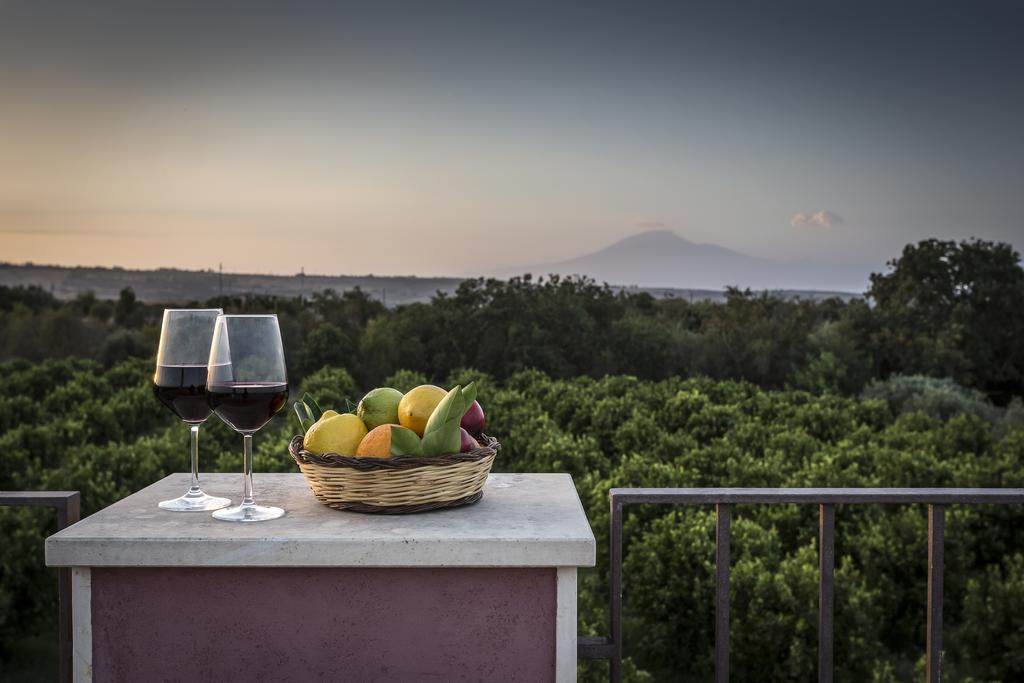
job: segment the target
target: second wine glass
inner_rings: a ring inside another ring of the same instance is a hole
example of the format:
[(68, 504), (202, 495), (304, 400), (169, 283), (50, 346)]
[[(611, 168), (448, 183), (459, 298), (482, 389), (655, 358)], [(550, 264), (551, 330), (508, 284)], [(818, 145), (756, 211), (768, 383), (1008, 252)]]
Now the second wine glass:
[(212, 409), (220, 418), (243, 437), (243, 499), (239, 505), (215, 511), (213, 517), (223, 521), (251, 522), (275, 519), (285, 514), (282, 508), (255, 504), (252, 475), (252, 436), (270, 420), (284, 406), (288, 396), (288, 388), (282, 341), (276, 315), (220, 315), (217, 320), (210, 351), (207, 378), (207, 398)]

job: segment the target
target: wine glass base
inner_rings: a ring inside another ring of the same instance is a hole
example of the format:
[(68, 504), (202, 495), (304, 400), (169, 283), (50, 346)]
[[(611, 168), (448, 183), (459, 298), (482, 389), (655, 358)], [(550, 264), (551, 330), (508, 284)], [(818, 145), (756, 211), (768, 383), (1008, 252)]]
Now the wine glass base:
[(236, 522), (254, 522), (272, 520), (282, 516), (286, 513), (282, 508), (250, 504), (247, 505), (244, 504), (218, 510), (214, 512), (212, 516), (216, 519), (223, 521)]
[(176, 512), (195, 512), (212, 511), (224, 508), (232, 504), (230, 499), (210, 496), (200, 491), (197, 493), (190, 492), (178, 498), (163, 501), (158, 504), (160, 509)]

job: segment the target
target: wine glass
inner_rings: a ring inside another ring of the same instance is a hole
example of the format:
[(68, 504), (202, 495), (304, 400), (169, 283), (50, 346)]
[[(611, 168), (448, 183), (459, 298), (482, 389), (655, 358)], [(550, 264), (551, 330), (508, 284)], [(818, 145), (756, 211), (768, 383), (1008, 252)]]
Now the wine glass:
[(220, 315), (217, 319), (209, 354), (207, 384), (207, 397), (209, 405), (222, 420), (243, 436), (243, 462), (244, 492), (241, 504), (214, 512), (213, 517), (223, 521), (252, 522), (274, 519), (284, 515), (284, 510), (277, 507), (256, 505), (253, 496), (252, 469), (252, 435), (261, 428), (284, 406), (289, 395), (283, 349), (277, 315)]
[(192, 484), (185, 494), (177, 498), (160, 502), (159, 507), (165, 510), (180, 512), (211, 511), (230, 505), (230, 499), (206, 495), (200, 488), (198, 473), (198, 437), (200, 425), (212, 414), (206, 398), (207, 361), (217, 317), (222, 313), (222, 309), (166, 309), (164, 313), (153, 384), (154, 392), (160, 402), (190, 426)]

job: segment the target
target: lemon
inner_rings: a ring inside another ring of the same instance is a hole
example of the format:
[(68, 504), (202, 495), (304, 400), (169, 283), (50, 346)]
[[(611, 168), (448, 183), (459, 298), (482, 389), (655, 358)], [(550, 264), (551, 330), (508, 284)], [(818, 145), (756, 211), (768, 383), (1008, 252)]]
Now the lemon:
[(427, 423), (434, 410), (447, 393), (444, 389), (433, 385), (420, 385), (405, 394), (398, 406), (398, 417), (400, 425), (415, 432), (418, 436), (422, 437)]
[(334, 415), (329, 417), (325, 416), (311, 427), (306, 433), (303, 444), (305, 449), (315, 454), (336, 453), (341, 455), (354, 456), (360, 443), (368, 431), (362, 420), (355, 415), (348, 413)]

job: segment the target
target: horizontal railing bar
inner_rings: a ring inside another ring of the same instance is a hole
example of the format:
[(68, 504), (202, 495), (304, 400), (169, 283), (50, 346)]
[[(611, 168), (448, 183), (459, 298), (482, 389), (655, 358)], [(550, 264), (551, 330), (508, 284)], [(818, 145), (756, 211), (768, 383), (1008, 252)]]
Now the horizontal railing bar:
[(907, 504), (1024, 504), (1024, 489), (954, 488), (686, 488), (613, 488), (610, 492), (611, 501), (623, 504), (719, 504), (742, 503), (761, 504), (784, 503), (807, 504), (855, 504), (878, 503)]
[(613, 644), (609, 638), (600, 636), (581, 636), (577, 638), (577, 658), (581, 660), (606, 660), (613, 656), (615, 649)]
[(79, 495), (78, 491), (0, 491), (0, 505), (55, 507), (65, 505), (68, 500)]

